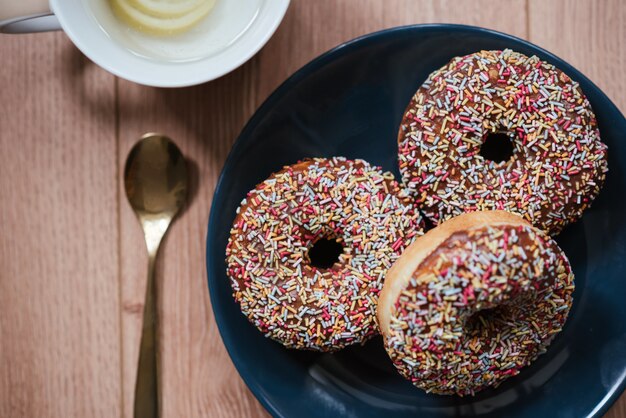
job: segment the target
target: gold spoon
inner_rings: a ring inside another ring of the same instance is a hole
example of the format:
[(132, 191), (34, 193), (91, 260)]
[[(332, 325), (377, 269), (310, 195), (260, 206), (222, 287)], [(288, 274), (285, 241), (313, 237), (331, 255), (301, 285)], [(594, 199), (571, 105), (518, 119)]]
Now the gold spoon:
[(154, 282), (154, 265), (160, 243), (172, 220), (185, 202), (187, 197), (188, 181), (185, 161), (179, 149), (168, 137), (158, 134), (149, 133), (142, 136), (141, 140), (132, 148), (126, 162), (124, 180), (127, 197), (143, 229), (148, 252), (148, 276), (143, 318), (143, 325), (135, 393), (134, 418), (159, 417), (159, 410), (158, 335), (158, 319), (156, 306), (157, 296), (157, 288)]

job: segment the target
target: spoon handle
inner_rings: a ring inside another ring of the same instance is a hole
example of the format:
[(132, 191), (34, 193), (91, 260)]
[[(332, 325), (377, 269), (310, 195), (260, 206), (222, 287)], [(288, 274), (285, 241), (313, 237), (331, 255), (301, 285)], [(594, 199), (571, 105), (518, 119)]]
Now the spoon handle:
[(158, 322), (156, 306), (156, 287), (154, 281), (154, 268), (157, 250), (151, 251), (149, 250), (148, 276), (143, 318), (143, 325), (140, 349), (135, 393), (134, 414), (134, 418), (150, 418), (159, 416), (159, 396), (158, 365), (157, 326)]

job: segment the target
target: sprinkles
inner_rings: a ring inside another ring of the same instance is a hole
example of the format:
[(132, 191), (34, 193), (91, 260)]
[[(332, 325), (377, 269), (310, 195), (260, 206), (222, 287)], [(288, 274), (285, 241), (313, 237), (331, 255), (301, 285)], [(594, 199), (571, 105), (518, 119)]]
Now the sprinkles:
[(405, 287), (401, 290), (391, 309), (389, 329), (385, 336), (385, 347), (398, 371), (416, 386), (428, 392), (444, 394), (472, 395), (489, 386), (497, 386), (507, 378), (517, 375), (521, 369), (542, 354), (564, 324), (571, 306), (574, 287), (574, 277), (565, 255), (552, 239), (533, 226), (494, 225), (480, 226), (454, 232), (420, 263)]
[[(310, 159), (282, 169), (250, 191), (238, 209), (226, 250), (227, 273), (230, 278), (234, 297), (249, 320), (264, 334), (290, 348), (333, 351), (352, 344), (361, 343), (377, 333), (376, 306), (386, 272), (407, 246), (423, 233), (423, 219), (393, 178), (392, 174), (371, 166), (366, 161), (336, 157), (331, 159)], [(344, 248), (338, 259), (330, 268), (318, 268), (311, 264), (308, 251), (319, 239), (335, 239)]]
[[(607, 146), (601, 142), (595, 116), (587, 99), (576, 82), (547, 62), (509, 50), (499, 51), (484, 51), (454, 59), (444, 67), (432, 73), (411, 100), (402, 121), (399, 136), (399, 162), (403, 180), (424, 213), (434, 224), (466, 212), (481, 210), (505, 210), (519, 214), (536, 226), (553, 235), (558, 233), (569, 223), (579, 219), (600, 191), (607, 171)], [(480, 156), (480, 148), (488, 134), (505, 132), (513, 142), (513, 157), (501, 164)]]

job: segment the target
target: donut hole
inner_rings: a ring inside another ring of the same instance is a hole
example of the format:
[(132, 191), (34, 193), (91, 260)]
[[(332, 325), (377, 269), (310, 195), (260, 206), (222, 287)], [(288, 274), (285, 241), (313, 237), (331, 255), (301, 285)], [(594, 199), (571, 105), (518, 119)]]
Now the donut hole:
[(480, 310), (474, 313), (466, 319), (465, 327), (470, 333), (472, 335), (489, 336), (495, 333), (501, 332), (506, 325), (505, 314), (506, 304), (494, 307)]
[(321, 237), (314, 242), (308, 251), (308, 256), (311, 266), (322, 269), (327, 269), (333, 266), (334, 263), (338, 261), (340, 256), (343, 252), (343, 245), (336, 238), (330, 237)]
[(501, 163), (507, 161), (512, 157), (514, 148), (511, 134), (504, 132), (490, 132), (484, 137), (480, 150), (480, 155), (487, 160), (497, 163)]

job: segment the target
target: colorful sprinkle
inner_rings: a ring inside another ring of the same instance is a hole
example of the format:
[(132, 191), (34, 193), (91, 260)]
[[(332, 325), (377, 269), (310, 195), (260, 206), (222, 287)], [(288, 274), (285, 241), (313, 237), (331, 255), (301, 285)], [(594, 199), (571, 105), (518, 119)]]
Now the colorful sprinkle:
[[(595, 116), (587, 99), (576, 82), (559, 70), (535, 56), (529, 57), (509, 50), (499, 51), (485, 51), (453, 59), (448, 65), (432, 73), (412, 99), (403, 118), (399, 139), (399, 162), (403, 180), (424, 213), (435, 224), (465, 212), (500, 209), (520, 214), (536, 226), (554, 235), (569, 223), (579, 219), (600, 191), (607, 171), (607, 146), (601, 142)], [(506, 132), (513, 142), (513, 155), (510, 160), (500, 163), (482, 158), (480, 148), (489, 132)]]
[(400, 293), (392, 309), (389, 332), (385, 339), (385, 346), (397, 369), (416, 386), (428, 392), (443, 394), (471, 395), (489, 386), (497, 386), (504, 380), (519, 373), (521, 369), (543, 353), (564, 324), (571, 306), (574, 287), (574, 277), (566, 257), (554, 241), (538, 229), (528, 226), (514, 226), (508, 225), (475, 228), (453, 234), (424, 259), (407, 285)]
[[(377, 333), (376, 310), (378, 297), (386, 272), (407, 246), (423, 233), (422, 217), (391, 175), (361, 160), (352, 161), (337, 157), (332, 159), (311, 159), (282, 169), (260, 184), (242, 201), (232, 228), (226, 251), (227, 273), (231, 280), (234, 297), (249, 320), (267, 336), (291, 348), (331, 351), (356, 343), (361, 343)], [(344, 247), (338, 261), (330, 268), (319, 268), (310, 264), (308, 252), (314, 243), (321, 238), (336, 239)]]

